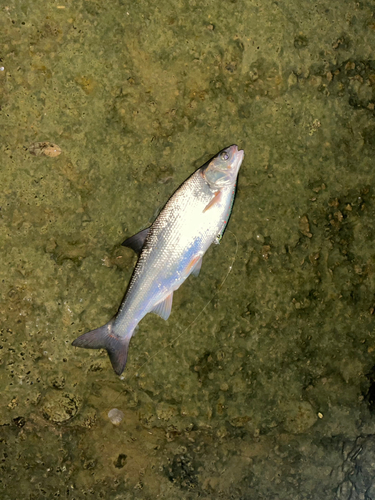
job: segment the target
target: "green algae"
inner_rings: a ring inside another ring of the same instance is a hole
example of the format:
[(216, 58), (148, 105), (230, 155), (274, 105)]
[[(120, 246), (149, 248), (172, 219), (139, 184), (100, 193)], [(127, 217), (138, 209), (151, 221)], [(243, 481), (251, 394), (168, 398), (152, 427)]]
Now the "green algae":
[[(367, 3), (325, 2), (259, 2), (247, 0), (227, 2), (133, 3), (7, 4), (1, 18), (1, 153), (1, 259), (0, 406), (1, 498), (12, 500), (16, 498), (155, 498), (348, 499), (354, 490), (373, 499), (374, 421), (374, 198), (373, 181), (375, 77), (373, 12)], [(167, 323), (153, 315), (146, 316), (131, 344), (128, 366), (123, 378), (114, 376), (105, 353), (76, 350), (69, 344), (81, 333), (105, 323), (117, 310), (136, 259), (120, 242), (147, 225), (181, 182), (215, 152), (234, 142), (246, 151), (230, 226), (220, 245), (207, 252), (199, 279), (190, 279), (175, 295), (172, 314)], [(28, 149), (31, 143), (57, 143), (63, 152), (57, 157), (33, 156)], [(125, 418), (115, 427), (107, 417), (112, 408), (121, 409)]]

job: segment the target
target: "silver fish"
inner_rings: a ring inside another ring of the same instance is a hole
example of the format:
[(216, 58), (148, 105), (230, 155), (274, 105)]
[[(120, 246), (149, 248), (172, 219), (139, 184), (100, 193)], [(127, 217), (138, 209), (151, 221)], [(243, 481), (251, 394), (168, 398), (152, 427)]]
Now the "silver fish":
[(203, 256), (212, 243), (219, 243), (227, 225), (234, 201), (238, 174), (245, 153), (234, 144), (222, 151), (196, 171), (180, 186), (167, 203), (151, 226), (124, 241), (123, 245), (134, 249), (140, 255), (120, 308), (115, 316), (105, 325), (82, 335), (72, 342), (73, 346), (93, 349), (106, 348), (115, 373), (120, 375), (125, 368), (130, 340), (137, 325), (147, 313), (152, 312), (167, 320), (171, 311), (173, 294), (190, 274), (199, 275)]

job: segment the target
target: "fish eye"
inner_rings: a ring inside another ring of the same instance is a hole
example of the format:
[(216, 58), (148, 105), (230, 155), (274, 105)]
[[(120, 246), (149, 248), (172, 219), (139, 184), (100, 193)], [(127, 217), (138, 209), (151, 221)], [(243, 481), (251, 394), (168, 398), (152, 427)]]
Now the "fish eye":
[(222, 160), (227, 161), (229, 158), (229, 156), (227, 152), (225, 151), (220, 154), (222, 155), (220, 155)]

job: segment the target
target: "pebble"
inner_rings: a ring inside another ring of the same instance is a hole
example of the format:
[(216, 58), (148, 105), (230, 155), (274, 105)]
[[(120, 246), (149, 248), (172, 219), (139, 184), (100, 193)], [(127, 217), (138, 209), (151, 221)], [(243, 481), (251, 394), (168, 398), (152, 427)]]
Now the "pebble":
[(31, 154), (35, 156), (41, 156), (56, 157), (60, 155), (62, 151), (60, 147), (57, 145), (53, 143), (49, 142), (36, 142), (32, 144), (31, 144), (28, 149), (30, 153)]
[(124, 417), (124, 413), (116, 408), (112, 408), (108, 413), (108, 417), (112, 423), (112, 424), (117, 426), (120, 424)]

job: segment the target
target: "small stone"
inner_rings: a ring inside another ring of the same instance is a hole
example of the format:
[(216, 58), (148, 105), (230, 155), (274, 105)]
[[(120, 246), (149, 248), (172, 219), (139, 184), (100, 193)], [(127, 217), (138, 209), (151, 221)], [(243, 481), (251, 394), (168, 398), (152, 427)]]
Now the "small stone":
[(348, 61), (346, 65), (345, 64), (345, 68), (348, 72), (350, 70), (354, 70), (355, 68), (355, 63), (352, 61)]
[(309, 259), (312, 264), (315, 264), (318, 259), (320, 258), (320, 255), (317, 251), (316, 253), (310, 254)]
[(309, 428), (313, 426), (317, 420), (317, 415), (314, 410), (310, 403), (303, 401), (291, 401), (285, 404), (283, 409), (285, 413), (284, 426), (286, 431), (295, 434), (300, 434), (306, 432)]
[(329, 206), (336, 208), (339, 206), (339, 202), (338, 198), (333, 198), (335, 199), (330, 199), (328, 203)]
[(45, 249), (47, 253), (52, 253), (53, 251), (57, 246), (56, 241), (52, 238), (50, 238), (46, 244), (46, 245)]
[(264, 245), (262, 248), (262, 256), (264, 260), (268, 260), (269, 258), (271, 248), (270, 245)]
[(339, 211), (338, 211), (334, 213), (334, 217), (340, 222), (342, 222), (343, 218), (343, 214)]
[(42, 411), (44, 418), (58, 424), (67, 422), (73, 418), (77, 413), (79, 409), (80, 404), (80, 400), (74, 395), (70, 394), (53, 394), (51, 393), (46, 396)]
[(226, 428), (223, 426), (221, 426), (217, 431), (217, 437), (222, 438), (226, 437), (228, 433)]
[(57, 375), (51, 379), (51, 386), (57, 389), (63, 389), (65, 386), (65, 377), (61, 375)]
[(108, 417), (112, 423), (113, 425), (117, 426), (120, 424), (124, 417), (124, 413), (116, 408), (112, 408), (108, 413)]
[(32, 155), (37, 156), (41, 156), (56, 157), (60, 155), (62, 151), (60, 147), (57, 145), (53, 143), (49, 142), (35, 142), (29, 146), (28, 150)]
[(298, 79), (296, 75), (293, 72), (289, 74), (288, 81), (288, 86), (289, 88), (297, 84), (298, 83)]
[(311, 234), (310, 229), (309, 221), (307, 215), (304, 215), (300, 217), (299, 224), (299, 229), (301, 233), (309, 238), (313, 237), (312, 236), (312, 232)]

